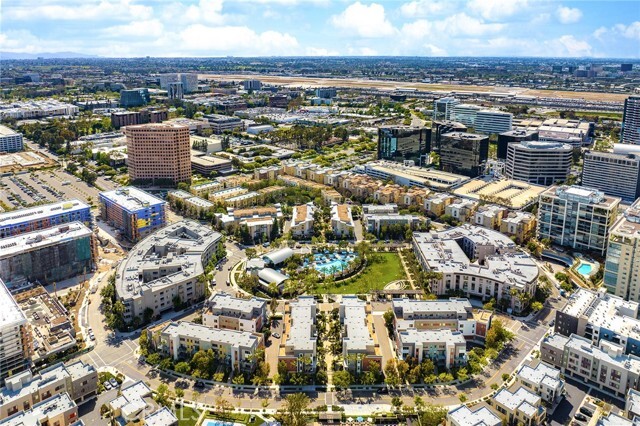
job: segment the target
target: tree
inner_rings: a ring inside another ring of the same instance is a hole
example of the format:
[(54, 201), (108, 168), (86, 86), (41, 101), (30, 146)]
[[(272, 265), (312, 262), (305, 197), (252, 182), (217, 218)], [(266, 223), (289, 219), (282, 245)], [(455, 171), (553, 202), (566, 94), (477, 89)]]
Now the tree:
[(531, 304), (531, 309), (534, 311), (539, 311), (543, 309), (543, 304), (540, 302), (536, 301), (532, 303)]
[(148, 334), (149, 333), (147, 329), (143, 329), (140, 336), (139, 340), (140, 354), (144, 356), (147, 356), (151, 348), (151, 343)]
[(274, 218), (273, 223), (271, 230), (270, 236), (270, 240), (274, 240), (277, 238), (278, 238), (280, 232), (279, 229), (279, 224), (277, 218)]
[(171, 396), (171, 392), (166, 384), (162, 383), (157, 387), (154, 399), (159, 405), (167, 407), (169, 406), (169, 401)]
[(187, 375), (190, 373), (191, 369), (189, 363), (185, 362), (180, 362), (175, 365), (174, 369), (177, 373)]
[(175, 393), (177, 398), (183, 398), (184, 396), (184, 390), (180, 388), (176, 388)]
[(307, 420), (304, 412), (309, 405), (310, 401), (307, 395), (300, 393), (297, 393), (286, 396), (281, 413), (282, 420), (282, 424), (286, 426), (306, 426)]
[(344, 370), (334, 372), (333, 377), (333, 384), (339, 389), (345, 389), (351, 386), (353, 382), (353, 377), (349, 371)]
[(238, 385), (243, 385), (245, 382), (244, 375), (239, 372), (236, 373), (238, 374), (235, 374), (232, 380), (232, 383)]
[(391, 400), (391, 404), (396, 411), (400, 410), (403, 404), (402, 400), (400, 397), (394, 396)]
[(393, 311), (390, 309), (383, 314), (384, 321), (389, 333), (389, 335), (392, 335), (394, 331), (394, 325), (395, 317)]
[(457, 372), (457, 379), (462, 382), (466, 381), (468, 378), (469, 377), (468, 372), (466, 368), (460, 368)]
[(389, 359), (386, 364), (384, 372), (385, 374), (385, 383), (391, 386), (396, 386), (400, 384), (400, 378), (397, 371), (395, 362), (393, 359)]
[(441, 406), (435, 405), (426, 405), (420, 416), (420, 422), (422, 426), (438, 426), (442, 424), (446, 417), (448, 409)]
[(492, 322), (491, 327), (486, 335), (485, 343), (485, 347), (498, 350), (501, 350), (505, 343), (513, 339), (514, 335), (512, 332), (505, 328), (503, 323), (499, 319)]

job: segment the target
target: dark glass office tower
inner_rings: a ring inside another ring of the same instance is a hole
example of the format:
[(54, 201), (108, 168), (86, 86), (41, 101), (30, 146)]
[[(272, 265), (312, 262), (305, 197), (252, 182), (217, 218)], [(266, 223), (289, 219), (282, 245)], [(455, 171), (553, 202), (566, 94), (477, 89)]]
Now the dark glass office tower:
[(523, 141), (537, 141), (539, 135), (537, 131), (519, 130), (513, 130), (511, 131), (505, 132), (498, 135), (497, 150), (497, 158), (505, 160), (507, 157), (508, 145), (511, 143), (515, 143)]
[(489, 145), (489, 141), (488, 137), (483, 135), (460, 132), (445, 133), (441, 136), (440, 157), (440, 165), (442, 170), (471, 177), (477, 177), (482, 173), (482, 169), (488, 158)]
[(378, 135), (378, 159), (402, 162), (409, 160), (414, 161), (414, 165), (425, 165), (425, 156), (429, 153), (431, 149), (430, 145), (431, 129), (423, 127), (399, 126), (388, 126), (379, 128)]

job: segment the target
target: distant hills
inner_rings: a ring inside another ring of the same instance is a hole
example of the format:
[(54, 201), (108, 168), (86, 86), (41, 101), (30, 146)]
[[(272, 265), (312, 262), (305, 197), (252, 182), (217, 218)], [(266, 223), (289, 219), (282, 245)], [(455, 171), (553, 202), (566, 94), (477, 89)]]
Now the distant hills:
[(0, 51), (0, 60), (8, 60), (31, 59), (35, 59), (42, 58), (46, 59), (63, 58), (97, 58), (98, 56), (94, 55), (90, 55), (73, 52), (47, 52), (31, 54), (31, 53), (8, 52)]

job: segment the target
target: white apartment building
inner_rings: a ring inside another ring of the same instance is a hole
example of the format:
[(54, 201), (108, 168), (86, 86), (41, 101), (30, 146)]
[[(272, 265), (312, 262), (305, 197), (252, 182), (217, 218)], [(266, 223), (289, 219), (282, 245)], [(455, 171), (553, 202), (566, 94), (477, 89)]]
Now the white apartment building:
[(33, 350), (31, 333), (27, 319), (8, 289), (0, 278), (0, 342), (2, 342), (0, 353), (0, 384), (3, 384), (5, 380), (9, 375), (18, 373), (26, 368)]
[(351, 206), (347, 204), (338, 204), (334, 203), (331, 208), (331, 224), (334, 235), (338, 237), (347, 237), (352, 238), (355, 234), (355, 227), (351, 211)]
[(344, 330), (343, 337), (343, 349), (344, 367), (358, 374), (369, 369), (372, 362), (378, 362), (378, 368), (382, 368), (382, 356), (379, 348), (374, 341), (373, 319), (370, 315), (370, 311), (367, 303), (354, 295), (344, 296), (343, 297), (339, 307), (339, 317)]
[(24, 150), (23, 141), (23, 135), (5, 126), (0, 125), (0, 152), (16, 152)]
[(600, 191), (593, 189), (577, 186), (553, 186), (541, 193), (539, 199), (537, 234), (539, 240), (550, 239), (552, 243), (573, 248), (577, 250), (594, 251), (604, 254), (607, 246), (610, 229), (617, 217), (620, 198), (606, 196)]
[(300, 296), (297, 300), (289, 302), (285, 312), (285, 321), (289, 321), (289, 327), (285, 328), (279, 350), (279, 362), (283, 362), (286, 364), (288, 371), (311, 373), (315, 371), (317, 360), (317, 333), (316, 326), (317, 304), (314, 296)]
[(174, 360), (189, 359), (198, 351), (211, 349), (217, 352), (220, 358), (229, 366), (242, 371), (253, 370), (257, 361), (252, 356), (263, 345), (262, 336), (259, 334), (243, 331), (208, 327), (204, 325), (183, 321), (178, 322), (171, 322), (161, 330), (159, 338), (156, 343), (158, 351), (171, 356)]
[(633, 205), (628, 208), (613, 226), (610, 233), (607, 249), (604, 276), (604, 283), (608, 291), (626, 300), (640, 302), (640, 197)]
[(290, 230), (291, 230), (293, 236), (299, 238), (309, 238), (313, 235), (314, 215), (317, 209), (311, 201), (309, 203), (301, 205), (297, 205), (293, 207), (293, 211)]
[(202, 316), (204, 326), (215, 328), (219, 328), (251, 332), (259, 332), (267, 322), (267, 300), (265, 299), (254, 297), (247, 299), (235, 297), (225, 293), (216, 293), (207, 300)]
[(25, 411), (21, 411), (7, 418), (1, 416), (0, 421), (0, 426), (43, 426), (47, 425), (62, 426), (84, 426), (78, 415), (78, 408), (74, 401), (65, 393), (61, 393), (50, 398), (40, 402)]
[(501, 299), (509, 300), (511, 309), (518, 313), (526, 307), (520, 297), (512, 297), (511, 290), (533, 297), (537, 286), (538, 268), (529, 255), (520, 251), (512, 240), (499, 232), (471, 225), (463, 225), (443, 232), (413, 233), (413, 249), (418, 260), (424, 270), (442, 273), (442, 278), (434, 281), (431, 290), (434, 294), (443, 295), (453, 291), (462, 291), (466, 296), (486, 301), (493, 298), (497, 301)]
[(476, 115), (474, 128), (478, 133), (491, 134), (497, 134), (506, 132), (512, 130), (512, 124), (513, 114), (496, 110), (485, 109), (478, 111)]
[(624, 152), (615, 152), (620, 150), (620, 144), (614, 144), (614, 153), (604, 152), (588, 151), (584, 153), (583, 169), (582, 174), (582, 185), (588, 187), (597, 189), (611, 196), (619, 197), (625, 200), (634, 200), (640, 196), (640, 150), (636, 153)]
[(507, 151), (507, 156), (505, 164), (505, 173), (508, 178), (546, 186), (556, 183), (566, 181), (571, 169), (573, 149), (571, 145), (554, 142), (528, 141), (508, 144)]
[(405, 330), (396, 330), (396, 343), (397, 353), (402, 359), (415, 358), (419, 364), (425, 359), (431, 359), (435, 365), (449, 369), (458, 366), (464, 366), (467, 362), (466, 341), (462, 333), (458, 331), (452, 331), (447, 329), (437, 330), (418, 330), (414, 328), (410, 328)]
[(537, 426), (543, 424), (546, 417), (546, 409), (543, 407), (541, 397), (523, 387), (519, 387), (516, 391), (512, 391), (508, 389), (503, 389), (487, 401), (500, 415), (506, 418), (508, 424), (515, 424), (527, 426)]
[(490, 409), (487, 407), (483, 406), (474, 410), (471, 409), (465, 405), (460, 405), (459, 407), (455, 408), (447, 413), (446, 422), (446, 426), (502, 426), (502, 419), (498, 416)]
[(534, 359), (520, 368), (516, 374), (516, 382), (521, 384), (541, 397), (545, 401), (552, 405), (560, 401), (565, 391), (565, 383), (561, 376), (561, 371), (544, 363), (540, 362), (540, 360)]

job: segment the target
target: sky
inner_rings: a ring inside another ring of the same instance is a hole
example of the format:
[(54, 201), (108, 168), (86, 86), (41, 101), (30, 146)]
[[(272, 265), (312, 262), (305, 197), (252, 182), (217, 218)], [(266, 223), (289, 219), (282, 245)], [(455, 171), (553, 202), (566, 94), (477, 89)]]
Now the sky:
[(497, 0), (397, 0), (391, 1), (311, 0), (0, 0), (0, 51), (25, 53), (72, 52), (109, 57), (307, 56), (488, 56), (591, 57), (640, 58), (640, 0), (609, 1)]

